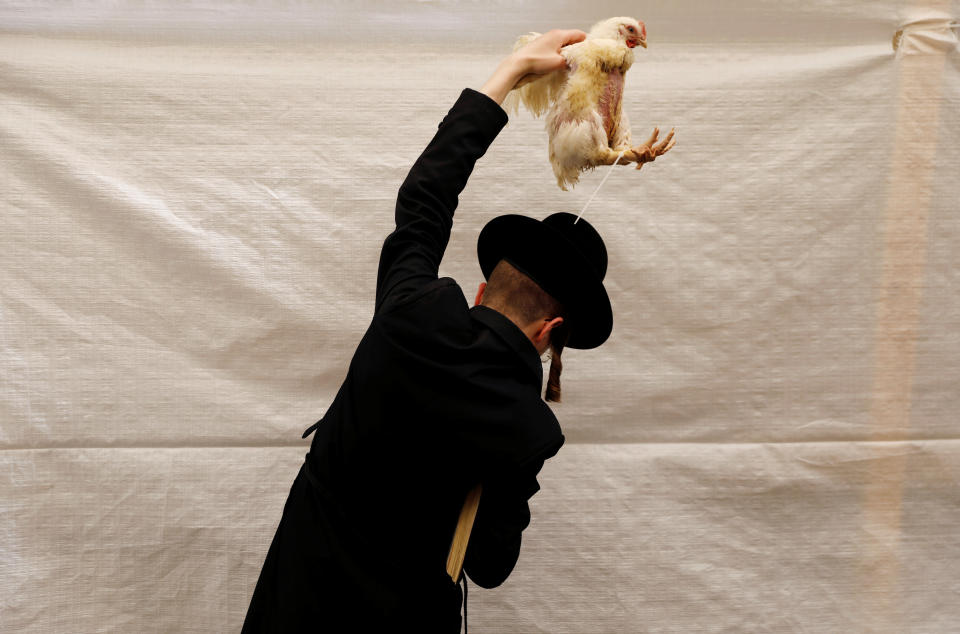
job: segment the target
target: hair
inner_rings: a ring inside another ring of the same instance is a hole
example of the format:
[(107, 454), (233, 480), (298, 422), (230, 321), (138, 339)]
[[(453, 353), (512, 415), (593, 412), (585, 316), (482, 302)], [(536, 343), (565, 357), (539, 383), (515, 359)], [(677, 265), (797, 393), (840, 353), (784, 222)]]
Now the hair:
[[(563, 305), (539, 286), (536, 282), (505, 259), (501, 259), (489, 276), (481, 304), (495, 309), (523, 325), (545, 318), (564, 317), (565, 313)], [(550, 334), (551, 362), (545, 396), (545, 400), (560, 402), (561, 398), (560, 376), (562, 369), (561, 353), (569, 337), (569, 330), (566, 321), (554, 327)]]
[(551, 341), (550, 345), (551, 353), (551, 363), (549, 371), (547, 386), (545, 394), (545, 400), (559, 402), (561, 401), (561, 393), (560, 376), (562, 369), (561, 353), (568, 339), (569, 331), (564, 324), (557, 325), (551, 332)]

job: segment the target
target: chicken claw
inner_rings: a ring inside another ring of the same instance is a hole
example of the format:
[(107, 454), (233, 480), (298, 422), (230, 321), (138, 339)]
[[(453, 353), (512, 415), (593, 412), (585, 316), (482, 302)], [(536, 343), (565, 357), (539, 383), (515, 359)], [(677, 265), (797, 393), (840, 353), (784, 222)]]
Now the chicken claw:
[(639, 170), (645, 163), (652, 162), (659, 156), (663, 155), (675, 145), (675, 128), (671, 129), (667, 136), (658, 144), (656, 144), (659, 134), (659, 129), (657, 126), (654, 130), (650, 138), (642, 145), (631, 148), (629, 153), (632, 160), (637, 163), (636, 168)]

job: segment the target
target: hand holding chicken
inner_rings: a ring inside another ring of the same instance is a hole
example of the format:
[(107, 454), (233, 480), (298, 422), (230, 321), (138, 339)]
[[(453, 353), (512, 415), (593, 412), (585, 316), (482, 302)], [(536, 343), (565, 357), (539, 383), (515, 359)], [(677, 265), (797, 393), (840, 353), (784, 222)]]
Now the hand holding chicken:
[[(617, 17), (597, 23), (584, 38), (567, 38), (568, 43), (558, 50), (566, 63), (553, 69), (541, 68), (517, 82), (502, 103), (508, 112), (517, 112), (520, 101), (537, 117), (547, 112), (546, 125), (549, 138), (549, 156), (559, 187), (564, 190), (578, 182), (580, 173), (600, 165), (636, 163), (638, 169), (670, 150), (675, 145), (674, 130), (658, 143), (659, 131), (657, 127), (646, 143), (633, 147), (628, 117), (622, 111), (622, 97), (625, 73), (633, 64), (635, 46), (646, 48), (646, 29), (643, 23), (628, 17)], [(513, 50), (528, 52), (542, 44), (547, 37), (531, 33), (518, 39)]]

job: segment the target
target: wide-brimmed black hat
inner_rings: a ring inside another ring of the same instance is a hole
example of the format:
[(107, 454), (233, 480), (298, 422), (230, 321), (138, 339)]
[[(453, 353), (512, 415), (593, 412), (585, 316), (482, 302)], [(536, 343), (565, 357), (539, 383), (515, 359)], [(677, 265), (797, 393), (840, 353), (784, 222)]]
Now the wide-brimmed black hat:
[(564, 211), (550, 215), (541, 221), (526, 216), (511, 214), (496, 217), (485, 225), (478, 238), (478, 258), (484, 276), (487, 280), (500, 259), (505, 259), (536, 282), (542, 289), (563, 304), (567, 312), (566, 320), (570, 334), (566, 347), (581, 349), (591, 349), (599, 346), (608, 338), (612, 330), (612, 311), (610, 301), (602, 282), (607, 268), (607, 253), (601, 235), (586, 221)]

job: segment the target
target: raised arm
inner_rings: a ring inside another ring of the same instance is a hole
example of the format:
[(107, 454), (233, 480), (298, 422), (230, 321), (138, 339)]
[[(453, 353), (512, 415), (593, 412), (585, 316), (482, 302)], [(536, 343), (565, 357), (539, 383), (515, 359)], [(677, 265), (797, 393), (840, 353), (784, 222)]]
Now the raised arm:
[(441, 122), (435, 135), (409, 172), (399, 191), (395, 211), (396, 228), (386, 239), (382, 248), (377, 281), (376, 308), (378, 312), (388, 301), (396, 301), (436, 279), (439, 265), (448, 242), (459, 194), (464, 188), (476, 162), (484, 153), (507, 121), (506, 113), (491, 98), (468, 88), (463, 90), (458, 100)]
[(519, 87), (538, 76), (562, 69), (567, 62), (560, 52), (561, 47), (585, 40), (586, 33), (579, 30), (553, 30), (543, 34), (505, 58), (480, 90), (500, 105), (512, 88)]
[(564, 60), (558, 51), (566, 44), (582, 40), (586, 35), (581, 31), (550, 31), (504, 59), (480, 90), (465, 89), (439, 126), (436, 134), (411, 169), (399, 191), (395, 213), (396, 228), (384, 242), (378, 272), (376, 306), (378, 312), (388, 299), (397, 300), (436, 279), (439, 265), (448, 242), (455, 208), (476, 162), (484, 153), (507, 121), (507, 115), (499, 105), (510, 90), (527, 79), (562, 67)]

